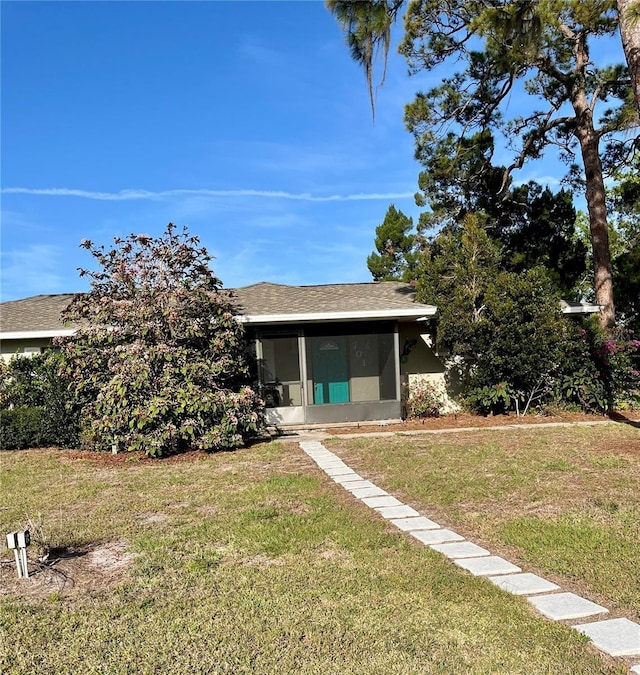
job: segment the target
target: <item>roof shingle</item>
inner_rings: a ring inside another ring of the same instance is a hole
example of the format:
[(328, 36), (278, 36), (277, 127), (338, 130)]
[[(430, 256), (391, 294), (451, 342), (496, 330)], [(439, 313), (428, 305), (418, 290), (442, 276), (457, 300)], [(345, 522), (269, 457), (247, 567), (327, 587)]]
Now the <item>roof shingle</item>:
[[(373, 312), (403, 310), (427, 310), (435, 308), (414, 302), (415, 292), (408, 284), (397, 282), (377, 282), (346, 284), (334, 284), (310, 286), (293, 286), (264, 282), (232, 290), (237, 311), (244, 316), (292, 315), (303, 314)], [(5, 302), (0, 305), (0, 332), (24, 332), (61, 329), (66, 328), (60, 320), (60, 314), (73, 298), (73, 294), (41, 295)]]

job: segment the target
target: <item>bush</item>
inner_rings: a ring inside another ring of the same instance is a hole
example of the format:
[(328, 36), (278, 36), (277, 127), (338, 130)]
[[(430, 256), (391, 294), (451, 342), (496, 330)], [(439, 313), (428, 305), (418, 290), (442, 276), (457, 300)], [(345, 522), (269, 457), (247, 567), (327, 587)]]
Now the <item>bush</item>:
[(444, 392), (436, 384), (423, 380), (421, 380), (411, 387), (408, 398), (406, 402), (406, 413), (408, 418), (438, 417), (443, 409), (445, 402)]
[(81, 326), (73, 336), (56, 340), (65, 357), (64, 371), (81, 407), (83, 442), (93, 450), (109, 450), (114, 444), (123, 451), (143, 450), (149, 456), (160, 456), (190, 449), (217, 450), (242, 446), (264, 424), (263, 403), (249, 385), (250, 376), (246, 342), (242, 326), (237, 322), (232, 298), (209, 267), (211, 257), (185, 229), (180, 235), (170, 223), (165, 234), (157, 239), (144, 235), (131, 235), (124, 239), (116, 238), (110, 251), (86, 241), (82, 244), (99, 264), (99, 271), (80, 271), (91, 279), (91, 291), (76, 296), (62, 317)]
[(2, 415), (2, 438), (0, 445), (3, 449), (16, 449), (30, 447), (56, 446), (71, 447), (78, 445), (79, 416), (66, 381), (59, 373), (63, 358), (58, 352), (49, 351), (42, 354), (26, 357), (16, 356), (0, 367), (0, 411)]
[(556, 389), (556, 396), (561, 402), (579, 405), (583, 411), (604, 413), (617, 408), (631, 407), (637, 404), (640, 387), (640, 375), (634, 362), (640, 343), (626, 329), (616, 328), (610, 333), (604, 332), (593, 318), (584, 322), (582, 326), (575, 326), (572, 338), (565, 346), (565, 356)]
[(476, 387), (470, 390), (464, 398), (464, 401), (471, 411), (483, 415), (492, 415), (503, 414), (512, 407), (513, 393), (510, 388), (504, 381), (494, 386), (488, 386)]
[(55, 446), (64, 447), (73, 447), (77, 445), (78, 439), (77, 425), (71, 422), (52, 415), (51, 409), (43, 407), (18, 407), (11, 409), (0, 410), (0, 450), (16, 450), (30, 448)]
[(34, 447), (42, 447), (47, 445), (43, 431), (43, 425), (44, 412), (42, 408), (36, 407), (21, 407), (19, 408), (0, 410), (0, 450), (16, 450)]

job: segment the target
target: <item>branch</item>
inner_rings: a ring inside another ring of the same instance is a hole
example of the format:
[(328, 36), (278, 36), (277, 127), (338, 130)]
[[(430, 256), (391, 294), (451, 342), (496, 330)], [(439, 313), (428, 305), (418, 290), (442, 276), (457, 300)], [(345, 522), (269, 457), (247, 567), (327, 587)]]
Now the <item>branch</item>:
[[(546, 134), (555, 128), (575, 122), (575, 118), (566, 116), (558, 118), (554, 120), (550, 120), (551, 116), (559, 109), (555, 105), (544, 115), (545, 121), (543, 125), (531, 131), (524, 144), (513, 163), (504, 170), (501, 186), (498, 192), (498, 197), (504, 199), (506, 196), (509, 177), (514, 170), (521, 169), (525, 161), (536, 141), (540, 140)], [(526, 121), (521, 128), (528, 126)]]

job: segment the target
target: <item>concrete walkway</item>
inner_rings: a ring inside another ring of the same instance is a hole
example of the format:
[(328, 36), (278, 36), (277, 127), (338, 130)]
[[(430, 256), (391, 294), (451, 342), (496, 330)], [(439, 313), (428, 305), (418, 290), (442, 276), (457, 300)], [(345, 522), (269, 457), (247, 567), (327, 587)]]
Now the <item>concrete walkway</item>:
[(563, 592), (559, 586), (535, 574), (524, 572), (516, 565), (467, 540), (453, 530), (446, 529), (356, 473), (318, 440), (299, 440), (300, 448), (334, 481), (397, 528), (450, 559), (454, 563), (474, 575), (485, 577), (505, 591), (524, 596), (538, 611), (551, 620), (573, 622), (572, 628), (589, 637), (597, 648), (613, 657), (639, 657), (632, 660), (631, 672), (640, 673), (640, 625), (625, 618), (607, 618), (608, 609), (570, 592)]

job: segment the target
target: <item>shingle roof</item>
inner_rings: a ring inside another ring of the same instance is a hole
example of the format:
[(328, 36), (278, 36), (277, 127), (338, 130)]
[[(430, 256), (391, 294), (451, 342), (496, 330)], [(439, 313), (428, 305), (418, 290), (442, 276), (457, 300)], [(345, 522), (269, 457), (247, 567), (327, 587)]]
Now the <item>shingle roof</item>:
[(39, 331), (65, 329), (64, 325), (60, 319), (60, 314), (73, 298), (73, 294), (59, 294), (55, 295), (39, 295), (23, 299), (0, 303), (0, 332)]
[[(259, 317), (268, 321), (269, 316), (281, 316), (341, 314), (346, 319), (350, 314), (362, 318), (367, 314), (374, 316), (382, 312), (403, 314), (432, 314), (436, 308), (414, 302), (414, 291), (410, 286), (397, 282), (390, 282), (296, 286), (263, 282), (232, 290), (238, 312), (246, 317)], [(0, 333), (23, 332), (65, 329), (73, 326), (64, 326), (60, 320), (60, 313), (73, 298), (72, 294), (41, 295), (0, 304)]]
[(415, 292), (409, 285), (398, 282), (379, 282), (306, 286), (293, 286), (264, 282), (234, 289), (238, 311), (245, 316), (270, 315), (373, 311), (418, 309), (414, 302)]

